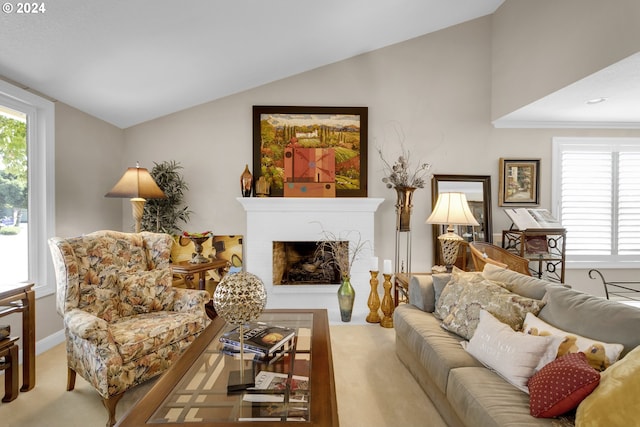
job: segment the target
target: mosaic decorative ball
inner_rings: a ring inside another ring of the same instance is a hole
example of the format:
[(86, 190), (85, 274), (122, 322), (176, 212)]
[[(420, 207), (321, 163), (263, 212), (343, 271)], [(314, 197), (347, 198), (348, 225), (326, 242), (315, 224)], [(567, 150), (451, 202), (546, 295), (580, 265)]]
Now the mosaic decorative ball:
[(240, 324), (254, 320), (259, 317), (266, 305), (267, 299), (267, 294), (262, 280), (254, 274), (246, 272), (239, 272), (232, 274), (227, 274), (217, 286), (214, 293), (213, 300), (214, 307), (218, 315), (231, 324)]

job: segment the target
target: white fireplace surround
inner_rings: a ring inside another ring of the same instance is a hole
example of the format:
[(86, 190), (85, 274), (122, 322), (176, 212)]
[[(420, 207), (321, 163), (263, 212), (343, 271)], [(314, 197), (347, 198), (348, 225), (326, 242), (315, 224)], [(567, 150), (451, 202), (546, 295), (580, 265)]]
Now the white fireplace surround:
[(237, 198), (238, 202), (245, 208), (247, 221), (246, 232), (243, 240), (244, 252), (244, 269), (260, 277), (264, 283), (268, 293), (267, 308), (327, 308), (331, 323), (340, 323), (340, 317), (337, 299), (338, 285), (273, 285), (273, 273), (272, 254), (274, 241), (323, 241), (323, 229), (338, 237), (348, 239), (350, 246), (354, 244), (358, 234), (368, 244), (353, 264), (351, 272), (351, 283), (357, 293), (351, 322), (362, 323), (369, 312), (367, 301), (370, 290), (370, 276), (371, 258), (374, 253), (375, 212), (384, 199), (380, 198), (287, 198)]

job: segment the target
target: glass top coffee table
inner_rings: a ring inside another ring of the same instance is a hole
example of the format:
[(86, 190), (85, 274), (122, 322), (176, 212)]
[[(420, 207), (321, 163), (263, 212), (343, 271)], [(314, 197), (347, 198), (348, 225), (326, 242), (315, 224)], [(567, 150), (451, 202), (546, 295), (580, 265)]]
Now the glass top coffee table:
[(116, 425), (122, 427), (151, 425), (174, 426), (217, 426), (256, 425), (268, 427), (284, 425), (339, 426), (330, 340), (329, 324), (326, 310), (265, 310), (258, 321), (296, 329), (296, 337), (279, 358), (268, 363), (250, 361), (251, 353), (245, 353), (244, 369), (252, 369), (256, 376), (262, 371), (264, 376), (282, 377), (282, 384), (265, 390), (257, 389), (228, 393), (227, 388), (230, 372), (240, 372), (240, 356), (223, 353), (220, 336), (233, 327), (217, 317), (175, 363), (156, 383), (147, 394), (134, 405)]

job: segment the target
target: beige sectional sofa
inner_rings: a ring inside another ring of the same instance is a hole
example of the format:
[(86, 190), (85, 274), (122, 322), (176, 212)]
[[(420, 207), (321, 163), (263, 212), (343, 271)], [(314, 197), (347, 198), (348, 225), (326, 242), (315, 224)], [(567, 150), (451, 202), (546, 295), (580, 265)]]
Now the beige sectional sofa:
[[(636, 400), (640, 389), (640, 347), (626, 358), (626, 355), (640, 344), (640, 309), (582, 293), (572, 289), (540, 280), (494, 266), (488, 265), (480, 275), (485, 279), (508, 284), (511, 292), (543, 301), (544, 306), (537, 315), (540, 319), (563, 330), (608, 343), (621, 343), (624, 347), (619, 360), (602, 373), (599, 386), (579, 405), (589, 404), (589, 408), (578, 407), (578, 415), (575, 411), (556, 418), (536, 418), (530, 415), (530, 395), (512, 385), (491, 369), (486, 367), (465, 350), (461, 344), (465, 338), (444, 329), (434, 312), (438, 305), (438, 298), (454, 278), (451, 274), (413, 276), (409, 286), (409, 303), (398, 306), (394, 313), (397, 355), (417, 380), (449, 426), (485, 427), (524, 426), (562, 426), (571, 425), (588, 426), (617, 426), (629, 419), (640, 419), (640, 414), (630, 400), (629, 408), (618, 411), (635, 411), (636, 415), (624, 414), (630, 418), (618, 417), (618, 421), (607, 420), (608, 411), (600, 409), (599, 404), (609, 405), (608, 401), (624, 402), (631, 394)], [(614, 377), (621, 378), (628, 390), (620, 390), (622, 396), (601, 396), (600, 390), (622, 389), (614, 384)], [(583, 414), (589, 414), (590, 420), (579, 419)], [(594, 411), (601, 418), (593, 419)]]

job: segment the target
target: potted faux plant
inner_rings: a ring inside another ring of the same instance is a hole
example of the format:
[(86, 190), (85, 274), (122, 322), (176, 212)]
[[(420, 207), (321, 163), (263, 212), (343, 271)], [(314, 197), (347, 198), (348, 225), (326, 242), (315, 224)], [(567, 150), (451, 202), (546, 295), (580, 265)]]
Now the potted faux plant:
[(172, 234), (179, 234), (179, 222), (187, 223), (191, 212), (184, 204), (184, 193), (189, 188), (179, 171), (183, 167), (175, 161), (164, 161), (160, 163), (154, 163), (154, 166), (150, 172), (150, 174), (166, 195), (166, 199), (151, 199), (146, 202), (144, 209), (141, 226), (142, 230)]

